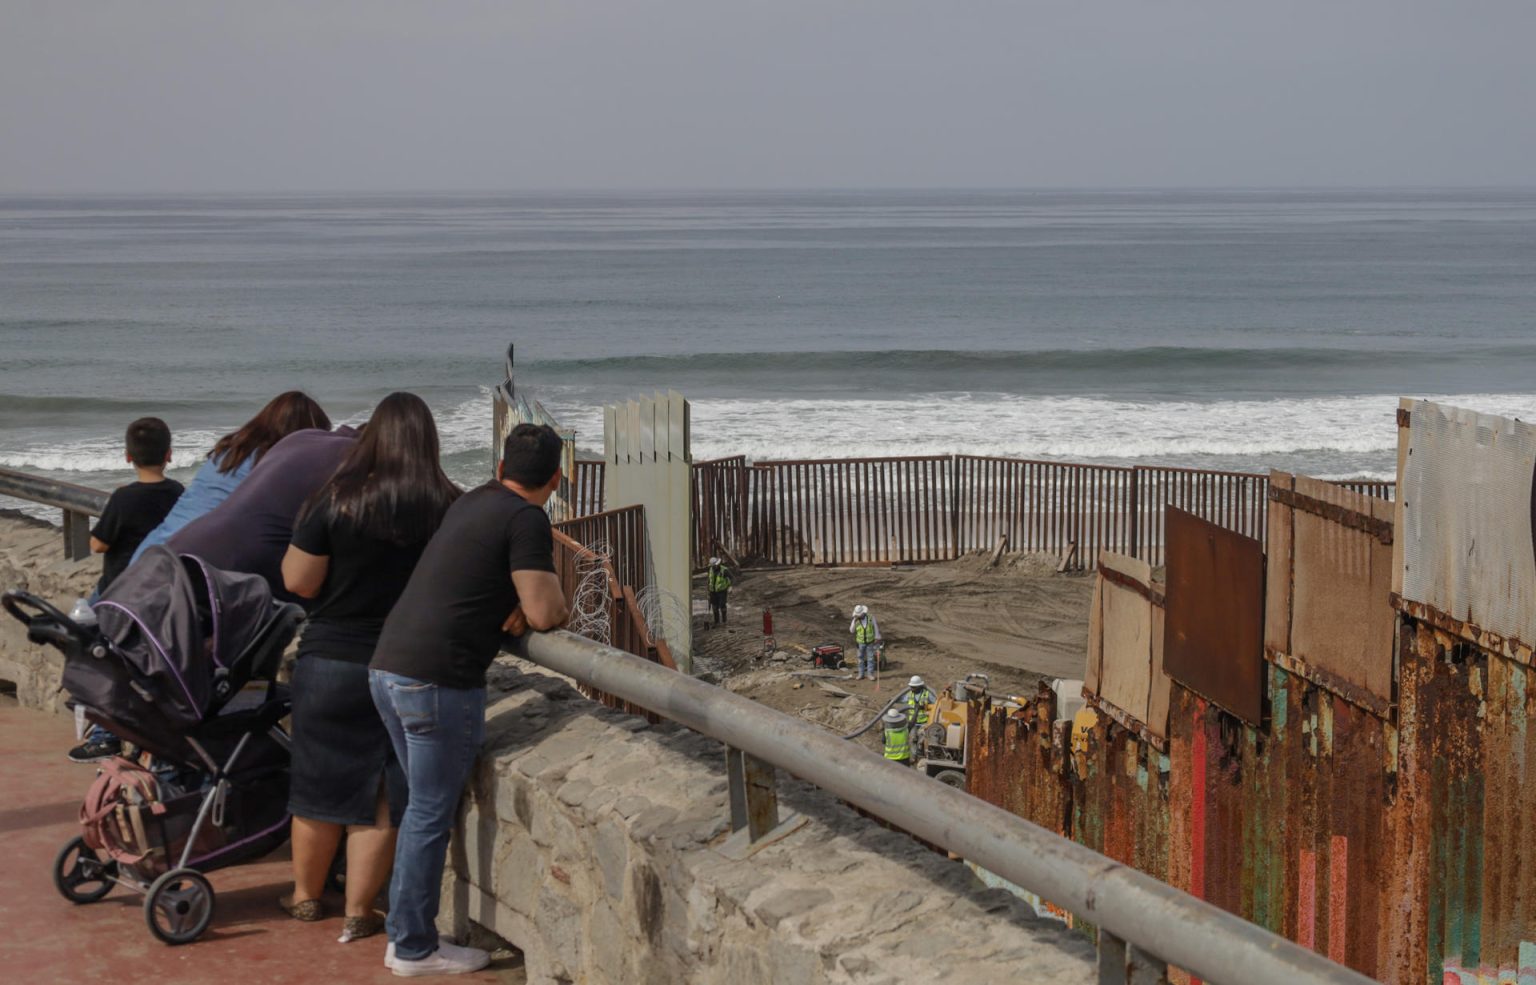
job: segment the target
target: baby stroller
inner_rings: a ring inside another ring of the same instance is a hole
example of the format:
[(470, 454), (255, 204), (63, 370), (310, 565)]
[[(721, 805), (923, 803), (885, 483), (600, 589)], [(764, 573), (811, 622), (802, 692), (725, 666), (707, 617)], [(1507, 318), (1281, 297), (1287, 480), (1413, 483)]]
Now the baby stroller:
[(276, 602), (262, 577), (214, 570), (196, 557), (150, 548), (93, 606), (97, 625), (76, 622), (42, 599), (22, 591), (5, 592), (0, 606), (27, 626), (29, 640), (58, 647), (65, 655), (63, 685), (86, 717), (139, 749), (137, 760), (121, 755), (103, 764), (81, 810), (82, 833), (63, 847), (55, 862), (54, 882), (63, 896), (76, 904), (99, 901), (117, 884), (145, 894), (144, 915), (153, 935), (167, 944), (186, 944), (201, 935), (213, 917), (214, 894), (205, 873), (265, 855), (288, 839), (288, 738), (278, 724), (291, 710), (287, 690), (275, 682), (282, 653), (304, 619), (301, 607)]

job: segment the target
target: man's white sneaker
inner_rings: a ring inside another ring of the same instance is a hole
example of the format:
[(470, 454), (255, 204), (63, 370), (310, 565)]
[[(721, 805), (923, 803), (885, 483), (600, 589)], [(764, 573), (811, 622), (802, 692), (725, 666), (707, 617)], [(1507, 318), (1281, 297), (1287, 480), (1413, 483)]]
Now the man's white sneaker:
[(386, 961), (394, 960), (391, 969), (393, 974), (400, 977), (414, 977), (471, 973), (485, 968), (490, 962), (490, 952), (475, 948), (463, 947), (440, 940), (438, 950), (424, 958), (416, 960), (396, 958), (387, 948)]
[[(387, 944), (384, 960), (385, 967), (392, 970), (396, 962), (396, 943), (390, 940)], [(439, 946), (446, 944), (454, 946), (447, 934), (439, 934)]]

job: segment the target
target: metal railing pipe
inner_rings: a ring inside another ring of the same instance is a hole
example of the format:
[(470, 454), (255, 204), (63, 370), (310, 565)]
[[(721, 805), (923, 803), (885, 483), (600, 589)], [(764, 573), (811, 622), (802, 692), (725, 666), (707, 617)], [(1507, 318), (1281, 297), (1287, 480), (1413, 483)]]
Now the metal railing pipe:
[(0, 468), (0, 496), (8, 496), (59, 508), (62, 512), (62, 530), (65, 556), (71, 560), (79, 560), (89, 555), (89, 517), (100, 516), (110, 495), (103, 490), (43, 478), (15, 470)]
[(529, 635), (517, 641), (513, 651), (541, 666), (648, 709), (778, 767), (1054, 903), (1172, 965), (1220, 985), (1366, 985), (1370, 979), (1249, 922), (981, 800), (893, 764), (826, 731), (714, 686), (565, 631)]
[(0, 468), (0, 495), (18, 498), (70, 511), (99, 516), (104, 508), (109, 497), (109, 492), (75, 484), (48, 479), (11, 469)]

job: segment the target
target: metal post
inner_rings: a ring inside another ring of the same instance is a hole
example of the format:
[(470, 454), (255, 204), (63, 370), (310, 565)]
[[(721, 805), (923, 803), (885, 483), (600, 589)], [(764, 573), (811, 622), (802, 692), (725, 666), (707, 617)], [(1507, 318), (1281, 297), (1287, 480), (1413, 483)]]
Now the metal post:
[(1098, 963), (1098, 985), (1167, 985), (1167, 964), (1146, 951), (1101, 928), (1099, 932)]
[(1128, 945), (1127, 979), (1129, 985), (1168, 985), (1167, 964), (1136, 945)]
[(1098, 944), (1098, 985), (1128, 985), (1128, 967), (1126, 942), (1108, 931), (1100, 928)]
[(73, 562), (90, 556), (90, 515), (65, 508), (63, 512), (63, 526), (64, 550), (66, 559)]
[(726, 745), (728, 786), (731, 815), (731, 829), (736, 832), (746, 827), (749, 842), (756, 842), (773, 830), (779, 822), (774, 770), (771, 765), (739, 749)]

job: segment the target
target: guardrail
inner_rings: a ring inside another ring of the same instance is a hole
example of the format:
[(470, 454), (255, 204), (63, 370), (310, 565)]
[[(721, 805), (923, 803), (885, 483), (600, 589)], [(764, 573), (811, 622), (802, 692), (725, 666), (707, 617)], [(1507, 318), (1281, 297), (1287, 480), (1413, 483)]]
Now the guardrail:
[(15, 470), (0, 468), (0, 495), (25, 500), (59, 508), (63, 513), (63, 532), (65, 556), (70, 560), (78, 560), (90, 555), (89, 539), (90, 517), (101, 515), (109, 496), (107, 492), (89, 487), (46, 479)]
[(686, 675), (564, 631), (528, 635), (517, 642), (514, 652), (538, 665), (649, 710), (725, 744), (733, 838), (751, 843), (772, 837), (793, 822), (780, 822), (773, 771), (780, 768), (910, 833), (978, 865), (1094, 924), (1099, 930), (1099, 979), (1102, 985), (1145, 985), (1165, 981), (1169, 964), (1217, 985), (1365, 985), (1370, 979), (1230, 913), (963, 792), (889, 762), (822, 729)]

